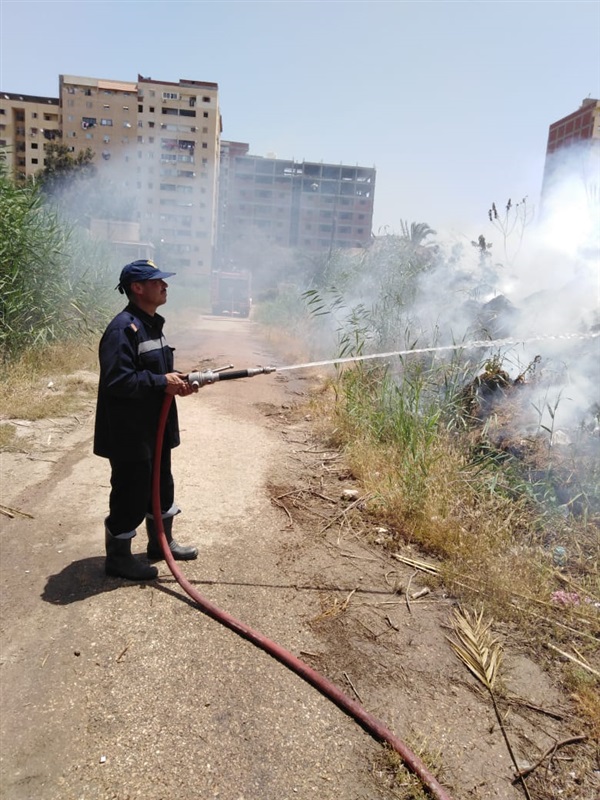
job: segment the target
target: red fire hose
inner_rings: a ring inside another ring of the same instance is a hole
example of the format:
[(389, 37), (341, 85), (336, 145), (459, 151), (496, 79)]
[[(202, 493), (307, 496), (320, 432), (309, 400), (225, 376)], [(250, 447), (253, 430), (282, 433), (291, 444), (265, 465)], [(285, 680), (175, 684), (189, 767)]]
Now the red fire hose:
[[(160, 545), (169, 569), (178, 583), (202, 611), (265, 651), (300, 676), (357, 721), (365, 730), (378, 740), (387, 743), (399, 754), (403, 761), (437, 800), (453, 800), (419, 758), (397, 737), (358, 703), (347, 696), (336, 686), (286, 649), (226, 613), (204, 598), (180, 572), (169, 548), (163, 527), (160, 494), (160, 466), (166, 422), (173, 398), (166, 393), (160, 415), (156, 439), (152, 481), (152, 509)], [(236, 378), (247, 375), (238, 374)]]

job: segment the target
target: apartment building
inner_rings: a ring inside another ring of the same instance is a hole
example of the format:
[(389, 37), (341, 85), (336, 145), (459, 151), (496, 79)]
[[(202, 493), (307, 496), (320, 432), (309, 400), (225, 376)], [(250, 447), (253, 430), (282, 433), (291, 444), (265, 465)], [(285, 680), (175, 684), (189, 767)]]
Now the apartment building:
[(136, 83), (61, 75), (60, 80), (60, 103), (63, 114), (63, 140), (76, 152), (90, 146), (96, 155), (96, 164), (126, 194), (133, 195), (141, 239), (153, 243), (157, 259), (185, 272), (200, 274), (210, 272), (215, 244), (219, 141), (221, 129), (217, 84), (183, 79), (177, 82), (158, 81), (139, 75)]
[(549, 126), (542, 190), (542, 207), (553, 187), (566, 178), (574, 178), (581, 183), (589, 200), (596, 208), (600, 207), (600, 100), (588, 98), (583, 100), (579, 108)]
[[(222, 127), (217, 83), (181, 79), (177, 82), (158, 81), (138, 74), (136, 81), (122, 81), (60, 74), (58, 98), (0, 94), (0, 145), (5, 151), (9, 170), (19, 179), (29, 178), (44, 167), (44, 149), (50, 141), (62, 141), (74, 155), (90, 147), (99, 176), (112, 190), (116, 199), (127, 199), (130, 212), (121, 222), (137, 224), (121, 226), (119, 243), (124, 232), (139, 231), (138, 240), (129, 242), (137, 253), (136, 245), (179, 272), (200, 275), (228, 262), (232, 247), (257, 234), (278, 246), (316, 252), (369, 245), (371, 238), (375, 177), (375, 169), (249, 155), (248, 143), (221, 141)], [(91, 230), (116, 237), (115, 225), (94, 219)], [(111, 223), (119, 218), (116, 210)]]
[(62, 139), (59, 102), (58, 98), (24, 95), (9, 93), (0, 93), (0, 145), (5, 155), (7, 170), (18, 180), (24, 180), (31, 177), (44, 166), (44, 151), (47, 143)]
[(546, 151), (547, 155), (574, 144), (594, 140), (600, 140), (600, 101), (588, 98), (583, 100), (579, 108), (565, 117), (550, 125)]
[(374, 168), (279, 159), (248, 154), (249, 146), (244, 143), (223, 141), (221, 145), (221, 168), (219, 222), (219, 260), (226, 262), (237, 241), (247, 238), (257, 231), (274, 244), (313, 252), (367, 246), (371, 240), (373, 207), (376, 172)]

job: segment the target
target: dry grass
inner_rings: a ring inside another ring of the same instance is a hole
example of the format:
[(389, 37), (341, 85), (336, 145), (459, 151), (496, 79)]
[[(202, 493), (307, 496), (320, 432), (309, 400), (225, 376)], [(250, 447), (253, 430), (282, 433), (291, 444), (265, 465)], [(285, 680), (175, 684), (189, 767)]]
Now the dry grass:
[[(97, 356), (95, 346), (85, 341), (56, 345), (27, 353), (23, 358), (0, 369), (0, 419), (7, 420), (13, 419), (36, 420), (48, 417), (69, 415), (96, 393)], [(0, 436), (0, 448), (4, 444), (9, 446), (12, 438), (5, 430)], [(2, 428), (12, 427), (3, 424)]]
[[(391, 546), (396, 550), (404, 543), (413, 543), (424, 553), (441, 560), (440, 575), (459, 602), (484, 609), (486, 617), (512, 624), (515, 638), (536, 654), (538, 662), (560, 667), (558, 671), (593, 731), (600, 731), (600, 703), (597, 680), (547, 648), (548, 642), (575, 656), (577, 651), (595, 670), (599, 669), (598, 637), (600, 633), (600, 537), (597, 519), (542, 515), (528, 493), (483, 481), (469, 460), (469, 453), (458, 436), (441, 433), (433, 443), (423, 484), (416, 487), (406, 478), (407, 461), (397, 444), (375, 442), (351, 423), (336, 407), (334, 392), (328, 390), (313, 397), (314, 415), (332, 444), (344, 449), (350, 471), (361, 483), (365, 494), (372, 496), (367, 505), (372, 518), (395, 533)], [(568, 562), (559, 569), (552, 562), (553, 545), (568, 543)]]
[(13, 451), (16, 447), (17, 436), (14, 426), (9, 423), (0, 423), (0, 451)]
[[(417, 776), (410, 772), (397, 752), (388, 746), (383, 746), (374, 758), (371, 765), (371, 772), (377, 784), (382, 785), (393, 793), (393, 797), (399, 800), (429, 800), (430, 796)], [(425, 740), (421, 738), (407, 741), (407, 745), (426, 765), (432, 773), (438, 775), (443, 771), (442, 754), (433, 752), (429, 749)]]

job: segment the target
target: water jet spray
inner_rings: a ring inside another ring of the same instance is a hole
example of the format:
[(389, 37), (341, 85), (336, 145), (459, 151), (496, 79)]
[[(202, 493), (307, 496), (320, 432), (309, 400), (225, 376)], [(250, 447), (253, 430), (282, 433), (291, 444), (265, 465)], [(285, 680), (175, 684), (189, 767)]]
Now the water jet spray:
[(277, 370), (278, 372), (336, 364), (347, 363), (415, 354), (422, 354), (470, 349), (510, 346), (548, 340), (556, 341), (561, 340), (580, 340), (600, 337), (600, 332), (583, 334), (579, 333), (552, 335), (542, 335), (522, 339), (508, 338), (492, 340), (479, 340), (451, 345), (409, 349), (357, 356), (338, 358), (286, 366), (263, 368), (270, 372)]

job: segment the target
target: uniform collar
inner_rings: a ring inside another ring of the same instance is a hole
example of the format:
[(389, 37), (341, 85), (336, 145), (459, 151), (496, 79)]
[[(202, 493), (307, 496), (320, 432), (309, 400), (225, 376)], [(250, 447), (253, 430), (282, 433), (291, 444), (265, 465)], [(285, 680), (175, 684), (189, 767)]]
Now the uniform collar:
[(146, 326), (155, 327), (161, 331), (166, 319), (156, 312), (153, 317), (140, 308), (133, 302), (129, 302), (125, 310), (139, 318)]

